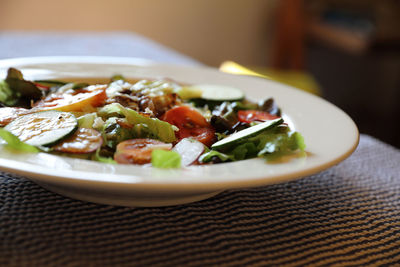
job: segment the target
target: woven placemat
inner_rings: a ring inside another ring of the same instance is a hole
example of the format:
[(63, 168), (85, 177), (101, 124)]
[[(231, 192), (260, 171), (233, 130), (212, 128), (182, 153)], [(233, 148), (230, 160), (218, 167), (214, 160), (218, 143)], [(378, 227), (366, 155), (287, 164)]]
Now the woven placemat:
[(132, 208), (101, 205), (74, 200), (49, 192), (26, 179), (3, 173), (0, 180), (0, 266), (263, 266), (267, 265), (280, 266), (340, 266), (395, 265), (400, 263), (400, 151), (371, 137), (362, 134), (359, 147), (352, 156), (340, 164), (321, 173), (292, 182), (250, 189), (227, 191), (207, 200), (180, 206), (156, 208)]

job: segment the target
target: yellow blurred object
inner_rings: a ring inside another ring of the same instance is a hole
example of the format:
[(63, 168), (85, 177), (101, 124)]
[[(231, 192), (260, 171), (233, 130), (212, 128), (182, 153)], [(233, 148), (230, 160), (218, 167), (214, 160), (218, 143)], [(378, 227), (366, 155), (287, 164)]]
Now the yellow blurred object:
[(254, 70), (250, 69), (239, 64), (231, 61), (226, 61), (221, 64), (220, 68), (220, 72), (221, 71), (233, 74), (246, 75), (254, 76), (268, 79), (280, 82), (291, 86), (308, 92), (317, 95), (321, 95), (321, 91), (319, 85), (311, 75), (305, 72), (300, 71), (286, 70), (276, 70), (265, 68), (253, 68)]

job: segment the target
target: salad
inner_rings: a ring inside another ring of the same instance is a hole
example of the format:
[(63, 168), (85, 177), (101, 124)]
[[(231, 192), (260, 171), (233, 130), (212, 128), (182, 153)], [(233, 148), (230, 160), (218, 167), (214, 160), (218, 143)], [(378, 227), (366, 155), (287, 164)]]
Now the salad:
[(25, 80), (20, 70), (10, 68), (5, 79), (0, 81), (0, 136), (6, 146), (15, 150), (31, 152), (43, 152), (109, 163), (142, 165), (163, 168), (177, 168), (192, 165), (215, 164), (259, 157), (272, 160), (303, 151), (305, 147), (301, 134), (291, 129), (281, 116), (281, 110), (272, 98), (261, 100), (257, 103), (247, 99), (242, 91), (236, 88), (221, 85), (205, 84), (182, 84), (170, 79), (143, 79), (129, 80), (120, 75), (113, 76), (108, 82), (91, 84), (86, 83), (50, 80)]

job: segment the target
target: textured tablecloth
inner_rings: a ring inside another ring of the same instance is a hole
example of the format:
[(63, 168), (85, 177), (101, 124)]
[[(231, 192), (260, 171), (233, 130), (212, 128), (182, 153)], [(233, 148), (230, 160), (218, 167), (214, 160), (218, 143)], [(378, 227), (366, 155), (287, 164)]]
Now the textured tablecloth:
[[(180, 206), (153, 208), (132, 208), (93, 204), (67, 198), (48, 191), (24, 178), (5, 173), (0, 173), (0, 266), (271, 266), (374, 266), (379, 265), (400, 266), (400, 151), (367, 135), (361, 135), (359, 146), (353, 155), (338, 165), (320, 173), (291, 182), (263, 187), (227, 191), (207, 200)], [(165, 50), (172, 61), (174, 57), (190, 64), (191, 60)], [(0, 45), (3, 40), (0, 33)]]

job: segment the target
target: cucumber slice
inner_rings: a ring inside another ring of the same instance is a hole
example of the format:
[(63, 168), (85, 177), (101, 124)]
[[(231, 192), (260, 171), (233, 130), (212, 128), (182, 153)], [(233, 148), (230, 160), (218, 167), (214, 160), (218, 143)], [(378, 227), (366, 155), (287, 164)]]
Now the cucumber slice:
[(195, 85), (189, 86), (189, 89), (194, 91), (198, 90), (202, 92), (200, 98), (207, 100), (216, 101), (233, 101), (242, 100), (245, 96), (243, 92), (239, 89), (234, 87), (222, 85), (206, 84), (197, 84), (199, 85)]
[(15, 135), (22, 141), (30, 145), (37, 146), (46, 146), (51, 145), (59, 141), (73, 133), (78, 127), (78, 122), (74, 115), (70, 113), (51, 110), (24, 115), (17, 118), (6, 126), (5, 129)]
[(268, 121), (262, 123), (245, 129), (232, 134), (229, 136), (215, 143), (211, 146), (212, 149), (219, 150), (231, 145), (237, 142), (250, 137), (256, 135), (261, 132), (272, 127), (280, 124), (284, 122), (282, 118), (272, 120)]

